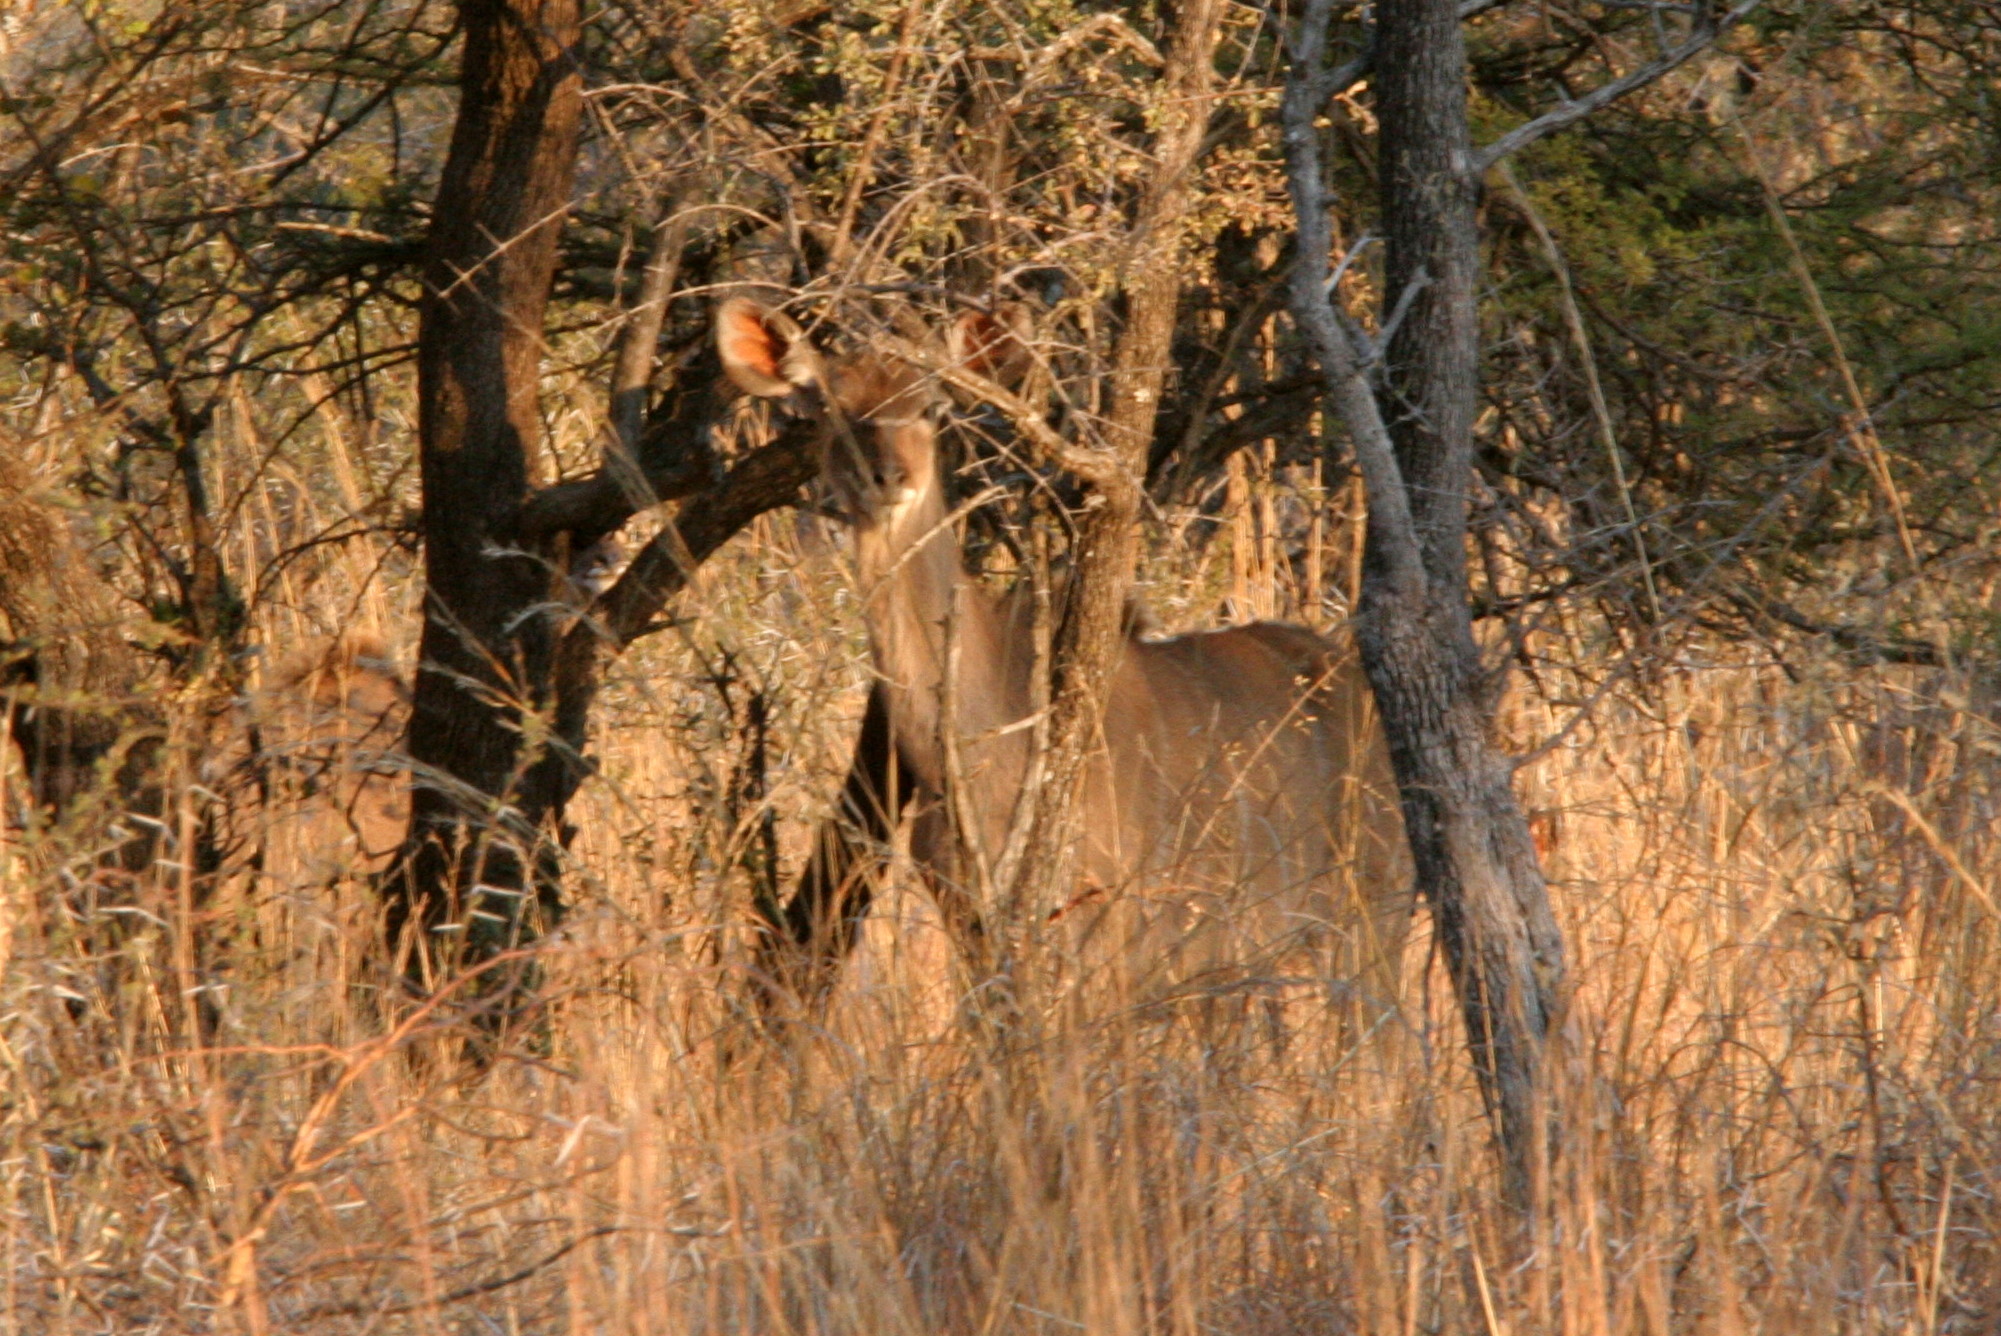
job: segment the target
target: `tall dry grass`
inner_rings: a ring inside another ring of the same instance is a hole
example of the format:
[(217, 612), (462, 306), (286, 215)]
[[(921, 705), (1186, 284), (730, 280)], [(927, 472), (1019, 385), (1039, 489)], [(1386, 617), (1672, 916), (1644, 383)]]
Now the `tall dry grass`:
[[(774, 516), (706, 573), (674, 630), (619, 666), (598, 730), (603, 776), (582, 799), (570, 921), (544, 948), (548, 1019), (480, 1076), (453, 1063), (453, 1011), (391, 1002), (366, 888), (297, 877), (298, 831), (259, 868), (244, 860), (205, 894), (181, 860), (201, 794), (181, 784), (150, 871), (125, 881), (98, 864), (91, 830), (17, 832), (1, 850), (6, 967), (0, 1000), (0, 1324), (15, 1332), (1168, 1333), (1917, 1333), (1991, 1331), (2001, 1308), (1995, 1241), (2001, 1017), (1993, 703), (1948, 673), (1818, 670), (1794, 679), (1739, 652), (1695, 652), (1575, 713), (1590, 684), (1551, 674), (1513, 709), (1516, 740), (1561, 739), (1522, 774), (1572, 947), (1576, 996), (1559, 1076), (1562, 1139), (1525, 1224), (1504, 1210), (1449, 988), (1418, 927), (1400, 1016), (1361, 1026), (1339, 988), (1298, 984), (1145, 995), (1142, 962), (1100, 968), (1087, 991), (1045, 993), (999, 1044), (963, 1021), (936, 918), (900, 878), (823, 1020), (726, 1065), (720, 1051), (740, 1029), (745, 911), (767, 809), (788, 871), (835, 785), (864, 673), (854, 605), (828, 542), (805, 522)], [(1233, 478), (1223, 519), (1171, 515), (1149, 566), (1152, 600), (1171, 626), (1237, 611), (1334, 619), (1352, 583), (1351, 497), (1251, 465)], [(280, 644), (339, 629), (328, 608), (363, 608), (393, 627), (410, 590), (351, 547), (265, 608), (263, 635)], [(762, 784), (746, 783), (743, 719), (758, 692), (773, 716)], [(1594, 663), (1613, 657), (1584, 624), (1548, 631), (1552, 662)]]

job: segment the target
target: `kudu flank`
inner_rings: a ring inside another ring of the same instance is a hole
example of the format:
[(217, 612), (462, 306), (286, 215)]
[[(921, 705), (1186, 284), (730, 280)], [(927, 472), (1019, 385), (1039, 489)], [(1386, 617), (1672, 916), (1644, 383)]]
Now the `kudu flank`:
[[(1367, 686), (1351, 653), (1301, 626), (1268, 622), (1160, 639), (1129, 635), (1102, 709), (1101, 739), (1086, 779), (1081, 884), (1058, 892), (1045, 913), (1096, 901), (1168, 907), (1137, 944), (1150, 951), (1180, 951), (1194, 919), (1249, 928), (1255, 949), (1320, 937), (1338, 945), (1336, 968), (1381, 996), (1390, 990), (1409, 910), (1409, 878), (1393, 778)], [(1038, 666), (1028, 597), (995, 595), (964, 571), (938, 460), (932, 380), (916, 367), (880, 355), (822, 358), (789, 318), (739, 298), (719, 308), (716, 337), (726, 373), (750, 394), (783, 399), (822, 420), (823, 478), (852, 532), (876, 680), (842, 808), (875, 842), (894, 831), (898, 807), (917, 801), (911, 849), (951, 927), (977, 932), (982, 866), (1005, 849), (1020, 793), (1031, 772), (1033, 685)], [(823, 973), (849, 945), (874, 863), (839, 832), (824, 830), (786, 925)], [(999, 380), (1025, 360), (1013, 332), (989, 316), (964, 315), (944, 340), (954, 357)], [(963, 841), (940, 800), (955, 790)]]

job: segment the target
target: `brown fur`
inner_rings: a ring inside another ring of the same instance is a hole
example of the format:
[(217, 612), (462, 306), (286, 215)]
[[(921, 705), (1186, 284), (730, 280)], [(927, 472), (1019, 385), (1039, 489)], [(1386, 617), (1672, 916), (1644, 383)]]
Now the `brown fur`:
[[(144, 613), (101, 578), (85, 530), (21, 460), (18, 450), (0, 449), (0, 699), (38, 821), (117, 822), (128, 813), (157, 818), (164, 804), (158, 760), (170, 721), (162, 705), (159, 661), (135, 649), (144, 629)], [(219, 855), (283, 844), (289, 857), (262, 859), (266, 867), (298, 867), (303, 882), (380, 869), (400, 841), (407, 818), (407, 788), (395, 758), (409, 694), (378, 638), (350, 635), (308, 646), (277, 666), (240, 713), (222, 712), (209, 722), (195, 778), (224, 799), (203, 810)], [(147, 869), (158, 854), (158, 821), (128, 821), (102, 871)], [(252, 724), (259, 750), (249, 749)]]
[[(1090, 936), (1116, 921), (1116, 940), (1168, 965), (1253, 960), (1305, 938), (1334, 942), (1337, 970), (1383, 997), (1392, 992), (1409, 909), (1409, 878), (1398, 803), (1372, 698), (1351, 651), (1302, 627), (1270, 622), (1160, 639), (1129, 636), (1107, 694), (1100, 739), (1086, 778), (1082, 885), (1046, 909)], [(1030, 729), (1008, 729), (1029, 715), (1034, 655), (1025, 599), (994, 596), (965, 574), (947, 515), (932, 425), (911, 407), (923, 384), (909, 367), (864, 356), (822, 370), (824, 392), (848, 418), (827, 423), (826, 474), (855, 531), (858, 574), (895, 757), (923, 804), (911, 848), (948, 913), (985, 880), (976, 864), (994, 865), (1006, 847), (1031, 755)], [(956, 734), (972, 826), (964, 849), (939, 802), (949, 779), (940, 731), (948, 617), (957, 616)], [(755, 339), (756, 309), (733, 303), (720, 315), (738, 346)], [(794, 351), (773, 349), (769, 360), (804, 360)], [(1080, 905), (1102, 903), (1102, 913), (1079, 914)]]
[(273, 793), (267, 842), (287, 849), (291, 856), (273, 864), (298, 867), (303, 883), (323, 882), (342, 875), (365, 875), (383, 870), (400, 845), (409, 817), (407, 770), (398, 753), (410, 693), (379, 637), (351, 634), (301, 651), (273, 668), (269, 685), (251, 701), (261, 740), (260, 756)]

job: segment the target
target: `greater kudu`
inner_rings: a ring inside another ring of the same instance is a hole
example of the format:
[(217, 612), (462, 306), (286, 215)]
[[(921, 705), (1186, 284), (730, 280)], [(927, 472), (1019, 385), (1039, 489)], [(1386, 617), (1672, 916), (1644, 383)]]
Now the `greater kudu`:
[[(1391, 995), (1409, 911), (1409, 872), (1393, 778), (1369, 689), (1351, 652), (1299, 625), (1265, 622), (1159, 639), (1131, 631), (1102, 708), (1100, 739), (1086, 778), (1081, 882), (1052, 896), (1053, 914), (1068, 917), (1085, 905), (1145, 904), (1166, 909), (1137, 941), (1148, 951), (1179, 950), (1195, 920), (1217, 925), (1257, 954), (1315, 939), (1334, 947), (1332, 968), (1381, 1001)], [(981, 871), (1007, 847), (1019, 795), (1032, 772), (1034, 676), (1038, 669), (1028, 598), (993, 594), (965, 571), (938, 461), (935, 378), (905, 361), (875, 354), (823, 359), (789, 318), (741, 298), (720, 306), (716, 338), (726, 374), (750, 394), (780, 400), (821, 420), (823, 480), (852, 533), (876, 679), (838, 819), (822, 830), (802, 886), (772, 935), (805, 952), (786, 969), (767, 951), (765, 964), (818, 992), (852, 942), (881, 856), (904, 808), (915, 806), (911, 851), (953, 931), (979, 931)], [(998, 372), (1012, 334), (989, 316), (965, 316), (944, 342), (976, 372)], [(1202, 954), (1214, 959), (1214, 926)]]

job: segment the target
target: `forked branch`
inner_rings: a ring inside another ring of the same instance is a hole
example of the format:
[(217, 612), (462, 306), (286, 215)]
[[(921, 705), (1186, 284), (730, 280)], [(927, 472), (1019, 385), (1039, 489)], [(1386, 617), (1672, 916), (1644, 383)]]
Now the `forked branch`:
[(1510, 155), (1593, 114), (1616, 101), (1660, 79), (1708, 48), (1761, 4), (1763, 0), (1744, 0), (1717, 20), (1706, 5), (1697, 5), (1689, 38), (1655, 60), (1510, 131), (1478, 153), (1474, 167), (1480, 175)]
[[(1305, 92), (1316, 115), (1328, 100), (1353, 88), (1369, 76), (1373, 69), (1376, 55), (1371, 28), (1361, 51), (1345, 63), (1332, 69), (1314, 74)], [(1457, 14), (1462, 22), (1507, 4), (1512, 0), (1462, 0)]]
[(692, 496), (715, 481), (717, 462), (707, 442), (707, 423), (676, 418), (649, 428), (630, 458), (611, 458), (594, 474), (542, 488), (525, 500), (513, 530), (524, 540), (540, 539), (566, 531), (595, 537), (613, 531), (643, 509), (658, 502)]
[(741, 459), (719, 483), (695, 496), (640, 552), (594, 607), (597, 630), (581, 623), (568, 636), (607, 639), (620, 650), (642, 636), (699, 565), (759, 515), (792, 503), (818, 470), (814, 431), (808, 423), (794, 422), (773, 441)]
[(1290, 284), (1293, 315), (1313, 349), (1328, 399), (1349, 430), (1369, 501), (1371, 537), (1388, 563), (1390, 585), (1402, 600), (1421, 600), (1426, 586), (1422, 552), (1409, 498), (1389, 434), (1357, 347), (1361, 344), (1335, 305), (1327, 279), (1331, 236), (1319, 138), (1314, 122), (1325, 99), (1322, 67), (1334, 0), (1310, 0), (1292, 46), (1281, 116), (1289, 186), (1298, 220), (1299, 240)]

